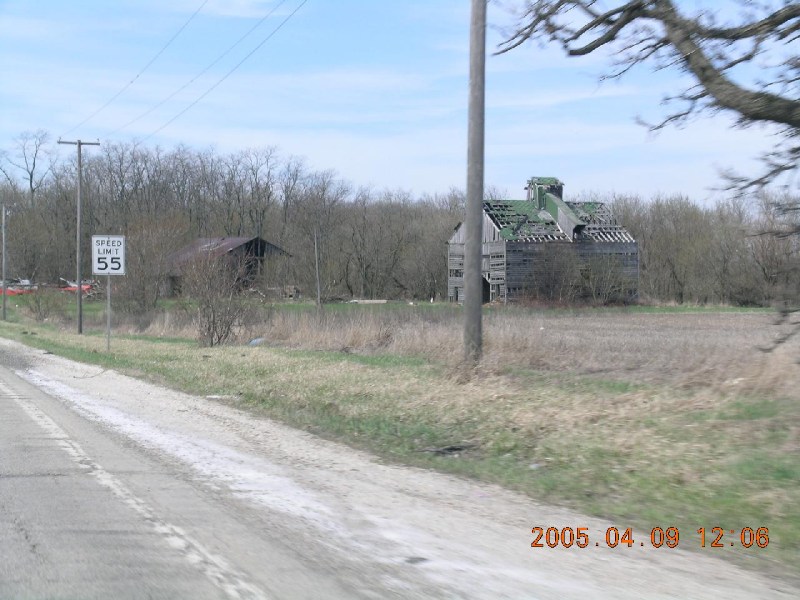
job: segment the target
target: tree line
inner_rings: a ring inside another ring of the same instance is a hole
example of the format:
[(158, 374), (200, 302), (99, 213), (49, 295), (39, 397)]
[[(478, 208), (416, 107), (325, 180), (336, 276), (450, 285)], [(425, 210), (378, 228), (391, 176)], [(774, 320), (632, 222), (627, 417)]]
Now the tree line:
[[(139, 311), (153, 308), (161, 292), (161, 281), (169, 269), (166, 258), (177, 249), (199, 237), (262, 237), (291, 256), (265, 273), (264, 287), (297, 286), (311, 297), (316, 293), (316, 265), (318, 257), (322, 296), (326, 298), (379, 298), (440, 299), (446, 292), (446, 241), (461, 217), (464, 199), (461, 191), (414, 197), (407, 191), (357, 187), (328, 170), (314, 170), (298, 157), (282, 157), (275, 147), (264, 147), (223, 154), (211, 150), (197, 151), (181, 145), (169, 151), (130, 144), (106, 144), (83, 151), (82, 234), (85, 249), (92, 234), (126, 234), (127, 275), (119, 280), (125, 295)], [(51, 160), (48, 134), (41, 132), (21, 134), (0, 158), (3, 202), (8, 210), (7, 246), (9, 275), (46, 283), (75, 277), (77, 159)], [(84, 251), (83, 273), (90, 273), (90, 258)]]
[[(198, 237), (261, 236), (290, 255), (264, 271), (261, 287), (275, 289), (297, 285), (309, 298), (315, 296), (317, 263), (323, 298), (443, 299), (447, 292), (446, 242), (463, 216), (464, 192), (458, 189), (415, 197), (409, 191), (360, 188), (327, 170), (315, 170), (295, 156), (284, 157), (272, 146), (225, 154), (179, 146), (171, 150), (122, 143), (104, 144), (86, 151), (83, 160), (82, 229), (84, 249), (93, 234), (126, 234), (127, 275), (120, 278), (118, 299), (132, 311), (145, 312), (153, 308), (163, 293), (169, 254)], [(593, 199), (611, 203), (618, 217), (640, 243), (640, 296), (655, 301), (764, 305), (784, 297), (797, 285), (798, 238), (787, 233), (797, 230), (797, 214), (780, 210), (787, 198), (762, 193), (746, 199), (728, 200), (709, 207), (682, 197), (644, 199), (630, 195)], [(21, 134), (0, 157), (3, 202), (7, 209), (7, 274), (46, 283), (75, 278), (77, 160), (51, 160), (48, 134), (41, 132)], [(84, 251), (83, 273), (90, 273), (90, 257)]]
[(706, 207), (680, 196), (654, 198), (646, 202), (637, 197), (625, 196), (615, 197), (612, 204), (616, 215), (638, 241), (640, 254), (640, 296), (662, 302), (689, 303), (720, 303), (736, 305), (767, 305), (777, 302), (797, 302), (800, 277), (800, 240), (795, 233), (798, 227), (797, 214), (784, 208), (797, 203), (785, 195), (761, 191), (749, 197), (735, 196)]

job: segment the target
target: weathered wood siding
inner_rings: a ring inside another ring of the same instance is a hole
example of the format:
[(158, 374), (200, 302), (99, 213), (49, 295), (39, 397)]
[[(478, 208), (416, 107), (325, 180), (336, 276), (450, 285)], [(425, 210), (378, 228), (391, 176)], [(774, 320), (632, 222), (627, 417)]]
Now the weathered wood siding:
[[(496, 301), (512, 300), (541, 293), (542, 289), (558, 298), (562, 298), (557, 286), (569, 286), (572, 293), (585, 296), (598, 277), (597, 270), (607, 270), (602, 275), (613, 281), (613, 285), (621, 290), (620, 294), (627, 299), (634, 299), (638, 294), (639, 256), (637, 242), (584, 239), (569, 241), (510, 242), (503, 239), (498, 228), (488, 215), (483, 213), (483, 224), (481, 269), (484, 282), (485, 300)], [(464, 264), (465, 228), (461, 223), (454, 231), (448, 245), (448, 300), (461, 303), (464, 298)], [(609, 234), (608, 239), (612, 240), (616, 237)], [(627, 239), (633, 239), (626, 233)]]
[[(489, 301), (505, 299), (506, 262), (505, 243), (501, 240), (482, 244), (481, 270), (483, 278), (489, 284)], [(465, 254), (464, 243), (455, 243), (451, 241), (448, 245), (448, 300), (454, 302), (463, 302), (464, 276), (464, 258)]]
[[(482, 216), (482, 251), (481, 270), (485, 280), (490, 283), (490, 300), (500, 299), (500, 294), (505, 294), (504, 282), (505, 278), (505, 243), (500, 235), (500, 231), (485, 213)], [(465, 228), (463, 222), (456, 227), (448, 245), (448, 300), (454, 302), (463, 302), (463, 280), (464, 262)], [(499, 260), (498, 256), (504, 257)]]
[[(506, 246), (506, 299), (510, 300), (529, 295), (542, 285), (555, 285), (559, 280), (580, 275), (585, 278), (586, 270), (599, 265), (603, 259), (609, 259), (609, 268), (613, 268), (619, 285), (623, 287), (625, 299), (634, 299), (638, 294), (639, 259), (637, 242), (599, 243), (586, 242), (582, 243), (556, 242), (548, 243), (516, 243), (508, 242)], [(581, 280), (576, 278), (575, 285), (580, 284)]]
[(464, 243), (454, 243), (452, 240), (448, 245), (448, 300), (451, 302), (459, 302), (463, 301), (464, 278), (463, 279), (464, 265)]
[[(497, 227), (485, 213), (482, 214), (482, 243), (502, 242), (503, 240)], [(450, 244), (464, 244), (466, 240), (465, 223), (460, 223), (455, 229), (450, 239)]]

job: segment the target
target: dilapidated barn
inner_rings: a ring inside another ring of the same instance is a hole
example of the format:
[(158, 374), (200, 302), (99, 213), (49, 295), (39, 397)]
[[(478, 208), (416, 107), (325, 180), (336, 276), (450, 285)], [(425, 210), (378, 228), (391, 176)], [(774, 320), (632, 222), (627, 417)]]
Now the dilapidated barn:
[[(526, 200), (488, 200), (483, 203), (482, 252), (483, 302), (506, 301), (524, 298), (536, 298), (564, 302), (585, 299), (601, 302), (633, 300), (638, 291), (638, 246), (631, 234), (617, 221), (606, 204), (599, 202), (568, 202), (563, 199), (563, 183), (554, 177), (533, 177), (528, 182)], [(448, 244), (448, 296), (450, 301), (461, 302), (464, 298), (464, 259), (465, 229), (462, 223), (457, 226)]]
[(221, 237), (217, 238), (200, 238), (169, 256), (170, 269), (169, 276), (169, 295), (175, 295), (181, 288), (181, 279), (185, 267), (194, 261), (228, 257), (241, 265), (242, 271), (239, 283), (240, 287), (246, 287), (252, 284), (265, 268), (266, 262), (277, 257), (288, 255), (283, 249), (259, 237)]

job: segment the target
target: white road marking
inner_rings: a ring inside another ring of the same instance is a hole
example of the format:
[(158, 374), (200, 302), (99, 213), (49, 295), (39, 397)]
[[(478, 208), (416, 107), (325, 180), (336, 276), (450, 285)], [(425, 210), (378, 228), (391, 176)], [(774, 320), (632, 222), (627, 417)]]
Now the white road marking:
[(188, 535), (179, 527), (159, 518), (148, 504), (132, 492), (118, 479), (91, 458), (76, 441), (71, 439), (63, 429), (28, 399), (0, 381), (0, 393), (18, 404), (39, 427), (65, 451), (76, 464), (113, 493), (151, 525), (155, 532), (162, 537), (167, 545), (180, 552), (185, 560), (200, 570), (220, 589), (231, 599), (262, 599), (267, 600), (267, 596), (258, 588), (249, 582), (246, 577), (235, 569), (222, 557), (213, 553)]
[(343, 540), (350, 540), (350, 534), (337, 520), (331, 509), (311, 492), (286, 475), (283, 469), (273, 463), (199, 437), (191, 437), (172, 430), (159, 427), (115, 408), (108, 406), (61, 382), (53, 380), (34, 370), (17, 371), (17, 375), (50, 394), (67, 402), (71, 408), (86, 418), (111, 427), (142, 445), (178, 459), (200, 475), (206, 484), (214, 488), (224, 485), (236, 496), (311, 524), (328, 535), (334, 534)]

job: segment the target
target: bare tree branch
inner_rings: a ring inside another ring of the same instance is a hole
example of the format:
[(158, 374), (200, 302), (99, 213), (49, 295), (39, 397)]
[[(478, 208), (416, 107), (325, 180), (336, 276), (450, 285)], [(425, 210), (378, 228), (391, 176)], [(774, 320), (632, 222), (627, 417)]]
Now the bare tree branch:
[[(659, 129), (671, 124), (681, 124), (691, 117), (706, 111), (728, 111), (736, 115), (739, 126), (763, 123), (783, 126), (776, 136), (780, 140), (773, 151), (762, 157), (766, 169), (760, 175), (735, 180), (741, 189), (759, 188), (797, 169), (800, 158), (800, 88), (800, 57), (797, 49), (789, 44), (800, 36), (800, 2), (783, 1), (773, 9), (769, 3), (746, 2), (749, 14), (738, 18), (738, 22), (720, 23), (714, 13), (697, 10), (691, 15), (678, 9), (675, 0), (618, 0), (610, 8), (600, 9), (597, 0), (526, 0), (516, 26), (498, 47), (498, 54), (506, 53), (529, 41), (558, 43), (569, 56), (585, 56), (606, 47), (616, 58), (610, 59), (611, 71), (602, 78), (619, 78), (636, 66), (648, 63), (655, 69), (677, 67), (691, 74), (696, 83), (687, 90), (667, 98), (666, 104), (681, 104), (651, 129)], [(759, 78), (743, 76), (742, 69), (752, 65), (759, 69)]]

